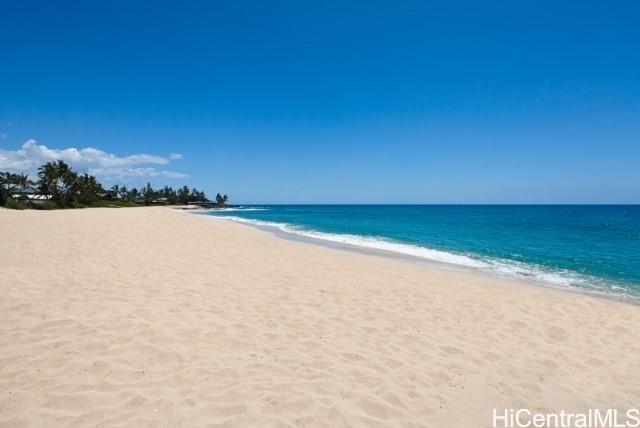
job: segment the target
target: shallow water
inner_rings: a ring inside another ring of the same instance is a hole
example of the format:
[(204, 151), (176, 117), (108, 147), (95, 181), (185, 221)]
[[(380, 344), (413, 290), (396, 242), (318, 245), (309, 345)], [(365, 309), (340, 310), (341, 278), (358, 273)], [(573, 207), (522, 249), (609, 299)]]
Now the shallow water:
[(388, 251), (481, 270), (504, 276), (537, 280), (556, 286), (581, 288), (615, 294), (640, 294), (640, 206), (566, 206), (432, 205), (272, 205), (268, 206), (248, 206), (237, 209), (209, 211), (208, 215), (220, 216), (258, 225), (271, 225), (288, 232), (323, 240)]

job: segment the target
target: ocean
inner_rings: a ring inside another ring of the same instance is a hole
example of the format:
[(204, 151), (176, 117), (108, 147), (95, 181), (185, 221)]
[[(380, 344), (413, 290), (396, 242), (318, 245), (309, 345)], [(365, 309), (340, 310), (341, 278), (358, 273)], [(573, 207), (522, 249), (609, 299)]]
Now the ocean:
[(322, 241), (401, 254), (448, 266), (484, 272), (498, 276), (521, 279), (557, 287), (572, 288), (618, 296), (640, 296), (640, 205), (614, 206), (592, 205), (318, 205), (264, 205), (206, 211), (206, 215), (212, 215)]

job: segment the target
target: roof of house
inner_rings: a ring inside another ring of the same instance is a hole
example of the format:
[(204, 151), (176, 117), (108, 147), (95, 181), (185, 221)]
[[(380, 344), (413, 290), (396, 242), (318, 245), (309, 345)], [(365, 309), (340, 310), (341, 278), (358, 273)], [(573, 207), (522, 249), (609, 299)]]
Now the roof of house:
[(30, 200), (48, 200), (52, 197), (48, 195), (36, 194), (18, 193), (20, 194), (13, 194), (12, 197), (15, 198), (26, 198)]

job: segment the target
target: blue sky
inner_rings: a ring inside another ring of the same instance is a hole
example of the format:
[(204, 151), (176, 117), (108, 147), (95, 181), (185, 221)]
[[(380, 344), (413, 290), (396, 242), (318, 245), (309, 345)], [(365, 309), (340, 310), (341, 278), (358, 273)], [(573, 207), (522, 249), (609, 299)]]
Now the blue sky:
[(640, 203), (640, 3), (630, 1), (430, 2), (426, 1), (246, 2), (240, 1), (162, 2), (111, 1), (103, 2), (4, 2), (0, 19), (0, 167), (29, 168), (30, 162), (53, 156), (76, 158), (77, 169), (93, 170), (106, 183), (191, 185), (212, 193), (225, 191), (237, 203)]

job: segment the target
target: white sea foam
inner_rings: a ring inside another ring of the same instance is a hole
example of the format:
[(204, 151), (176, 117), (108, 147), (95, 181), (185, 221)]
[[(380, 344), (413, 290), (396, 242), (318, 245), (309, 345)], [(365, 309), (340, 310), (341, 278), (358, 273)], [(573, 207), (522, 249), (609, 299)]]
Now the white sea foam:
[(300, 236), (347, 245), (384, 251), (416, 257), (444, 263), (476, 268), (486, 268), (490, 266), (483, 261), (466, 256), (409, 244), (395, 242), (379, 237), (368, 237), (356, 235), (327, 233), (309, 230), (300, 229), (288, 224), (248, 219), (232, 216), (223, 217), (238, 222), (251, 224), (257, 226), (264, 226), (278, 229), (284, 232)]
[(210, 212), (225, 212), (244, 211), (264, 211), (268, 210), (268, 208), (256, 207), (245, 207), (240, 206), (240, 207), (217, 208), (208, 209), (207, 211)]
[(235, 216), (224, 216), (223, 218), (260, 227), (273, 228), (289, 234), (350, 246), (370, 249), (409, 256), (435, 262), (447, 264), (489, 273), (506, 278), (516, 278), (530, 280), (556, 287), (567, 288), (576, 287), (609, 294), (613, 291), (610, 285), (606, 285), (595, 279), (578, 273), (564, 270), (555, 271), (535, 265), (514, 261), (501, 260), (486, 258), (481, 259), (467, 255), (459, 254), (403, 243), (391, 241), (385, 238), (343, 234), (327, 233), (302, 229), (289, 224), (249, 219)]

